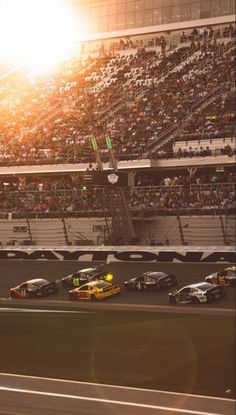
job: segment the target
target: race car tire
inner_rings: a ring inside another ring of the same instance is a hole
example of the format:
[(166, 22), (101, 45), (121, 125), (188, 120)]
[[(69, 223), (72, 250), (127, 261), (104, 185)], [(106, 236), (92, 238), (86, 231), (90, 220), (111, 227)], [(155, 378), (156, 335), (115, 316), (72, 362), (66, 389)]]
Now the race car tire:
[(70, 301), (75, 301), (79, 300), (79, 297), (78, 296), (73, 294), (74, 295), (70, 295), (69, 297)]
[(192, 299), (192, 303), (195, 304), (199, 304), (200, 302), (198, 298), (197, 297), (193, 297)]
[(73, 286), (72, 281), (68, 282), (69, 281), (62, 281), (62, 286), (65, 287), (72, 287)]
[(177, 286), (178, 284), (178, 283), (177, 279), (173, 279), (172, 282), (172, 286)]
[(176, 304), (177, 301), (176, 300), (174, 297), (169, 297), (169, 303), (172, 304)]
[(11, 298), (17, 298), (17, 295), (13, 292), (11, 292), (10, 295)]
[(97, 299), (95, 295), (93, 293), (90, 298), (92, 302), (93, 301), (97, 301)]
[(48, 295), (49, 294), (47, 289), (42, 289), (40, 293), (38, 293), (38, 295), (43, 297)]

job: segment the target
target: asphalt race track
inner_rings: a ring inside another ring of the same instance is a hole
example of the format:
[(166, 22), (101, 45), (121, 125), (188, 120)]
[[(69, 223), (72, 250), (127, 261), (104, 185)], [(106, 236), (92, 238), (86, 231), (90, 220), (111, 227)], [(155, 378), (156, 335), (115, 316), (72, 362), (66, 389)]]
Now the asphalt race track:
[[(144, 415), (175, 415), (179, 414), (194, 415), (235, 415), (235, 400), (222, 398), (182, 394), (168, 392), (93, 384), (7, 374), (0, 373), (0, 415)], [(105, 265), (105, 269), (114, 274), (114, 280), (121, 284), (122, 292), (120, 296), (111, 298), (99, 303), (77, 302), (68, 302), (68, 288), (61, 287), (58, 293), (45, 299), (29, 300), (13, 300), (9, 298), (9, 288), (33, 277), (42, 277), (51, 281), (59, 279), (79, 269), (89, 266), (94, 266), (95, 263), (44, 261), (11, 261), (5, 260), (0, 262), (0, 308), (7, 310), (9, 306), (18, 307), (26, 305), (52, 305), (58, 309), (65, 307), (71, 309), (81, 307), (97, 308), (101, 307), (118, 309), (157, 310), (182, 313), (195, 313), (221, 315), (235, 315), (235, 288), (226, 287), (226, 298), (212, 304), (181, 306), (169, 306), (167, 299), (168, 291), (154, 292), (123, 292), (123, 282), (127, 279), (133, 277), (146, 270), (157, 270), (176, 274), (178, 281), (178, 287), (194, 282), (202, 281), (206, 275), (226, 267), (226, 264), (222, 264), (140, 263), (117, 263)]]
[[(235, 289), (231, 287), (226, 287), (226, 296), (225, 298), (211, 304), (205, 304), (185, 306), (180, 305), (174, 306), (169, 306), (167, 295), (173, 289), (156, 292), (125, 292), (123, 289), (123, 282), (127, 279), (136, 276), (142, 272), (148, 270), (157, 270), (175, 274), (177, 278), (179, 288), (190, 283), (203, 281), (205, 276), (211, 273), (226, 267), (226, 264), (211, 264), (195, 263), (191, 264), (175, 263), (138, 263), (132, 262), (126, 263), (122, 262), (104, 265), (104, 268), (114, 274), (114, 281), (119, 283), (122, 289), (121, 295), (116, 297), (110, 298), (98, 304), (89, 304), (93, 307), (104, 307), (152, 310), (158, 306), (162, 309), (184, 312), (189, 311), (193, 312), (210, 313), (213, 307), (215, 313), (223, 314), (234, 313), (235, 305)], [(93, 266), (97, 263), (89, 263), (73, 261), (11, 261), (5, 260), (0, 262), (0, 304), (4, 305), (9, 304), (17, 303), (18, 305), (23, 304), (23, 300), (13, 300), (9, 299), (9, 288), (13, 287), (23, 282), (28, 279), (36, 277), (46, 278), (50, 281), (57, 280), (79, 269), (89, 266)], [(46, 298), (38, 300), (26, 300), (32, 304), (45, 303), (67, 304), (73, 307), (74, 303), (68, 301), (68, 288), (61, 287), (58, 293)], [(88, 306), (88, 302), (80, 302), (79, 304), (84, 305)]]
[[(0, 415), (56, 415), (60, 414), (67, 415), (89, 415), (93, 414), (100, 415), (167, 415), (171, 414), (175, 415), (179, 414), (194, 415), (233, 415), (235, 412), (235, 401), (230, 399), (184, 394), (133, 388), (129, 388), (120, 386), (85, 383), (14, 375), (0, 374), (0, 395), (1, 399), (0, 410)], [(15, 395), (15, 399), (11, 398)]]

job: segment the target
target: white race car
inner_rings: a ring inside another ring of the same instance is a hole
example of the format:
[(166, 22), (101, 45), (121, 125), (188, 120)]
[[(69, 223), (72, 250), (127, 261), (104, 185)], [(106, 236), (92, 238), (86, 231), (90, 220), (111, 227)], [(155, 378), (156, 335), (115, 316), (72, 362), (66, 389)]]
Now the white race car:
[(173, 304), (178, 303), (186, 304), (193, 303), (197, 304), (200, 303), (207, 303), (221, 298), (225, 296), (225, 292), (224, 287), (205, 282), (197, 283), (182, 287), (180, 290), (177, 290), (169, 294), (168, 299), (169, 297), (169, 303)]

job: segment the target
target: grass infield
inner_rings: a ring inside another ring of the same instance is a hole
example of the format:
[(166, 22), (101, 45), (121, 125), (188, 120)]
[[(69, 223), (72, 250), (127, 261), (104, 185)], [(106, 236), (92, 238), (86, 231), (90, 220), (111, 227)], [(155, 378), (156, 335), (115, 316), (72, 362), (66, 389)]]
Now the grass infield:
[[(0, 364), (1, 372), (15, 373), (118, 385), (193, 393), (234, 398), (235, 392), (235, 322), (233, 317), (176, 314), (129, 311), (106, 311), (102, 310), (85, 314), (32, 314), (12, 313), (0, 314)], [(226, 389), (231, 389), (231, 394), (226, 394)]]

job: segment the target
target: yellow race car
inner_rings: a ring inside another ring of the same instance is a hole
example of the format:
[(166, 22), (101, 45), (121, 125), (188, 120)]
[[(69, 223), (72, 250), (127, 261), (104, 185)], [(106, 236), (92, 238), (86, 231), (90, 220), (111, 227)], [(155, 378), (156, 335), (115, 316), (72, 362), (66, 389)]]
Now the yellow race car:
[(69, 291), (69, 297), (70, 301), (85, 300), (89, 300), (93, 301), (102, 300), (108, 297), (110, 297), (120, 293), (120, 288), (118, 284), (112, 284), (105, 281), (99, 280), (89, 282), (88, 283)]

